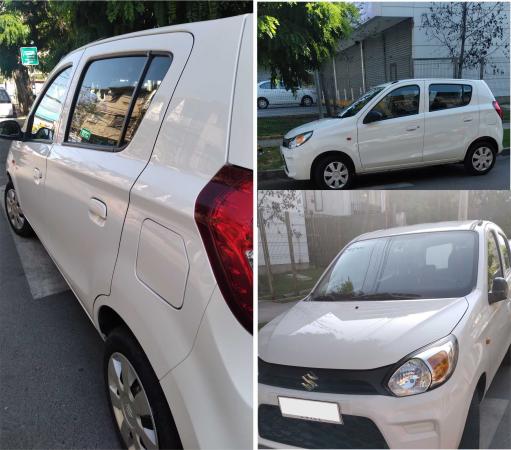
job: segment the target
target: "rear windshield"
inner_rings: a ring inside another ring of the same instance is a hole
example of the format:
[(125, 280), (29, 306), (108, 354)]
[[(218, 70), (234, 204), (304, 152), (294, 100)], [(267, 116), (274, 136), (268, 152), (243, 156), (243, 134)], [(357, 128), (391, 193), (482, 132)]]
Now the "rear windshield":
[(474, 289), (477, 279), (477, 234), (472, 231), (446, 231), (402, 235), (359, 241), (348, 246), (339, 256), (322, 278), (309, 297), (309, 301), (388, 300), (461, 297), (467, 295)]
[(9, 96), (5, 90), (0, 90), (0, 103), (10, 103), (10, 99)]

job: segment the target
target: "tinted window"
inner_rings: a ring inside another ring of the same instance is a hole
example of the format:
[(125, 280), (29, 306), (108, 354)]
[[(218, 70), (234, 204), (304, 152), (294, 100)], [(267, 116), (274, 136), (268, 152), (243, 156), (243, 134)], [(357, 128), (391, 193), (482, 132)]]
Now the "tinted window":
[(410, 86), (406, 86), (396, 89), (384, 97), (372, 110), (378, 112), (382, 115), (382, 120), (386, 120), (406, 116), (418, 114), (419, 110), (420, 91), (418, 85), (414, 85)]
[(507, 240), (503, 235), (499, 233), (497, 236), (498, 236), (498, 242), (500, 249), (501, 254), (503, 261), (504, 269), (506, 273), (511, 267), (511, 257), (509, 249), (509, 244)]
[(459, 297), (467, 295), (475, 287), (477, 275), (477, 233), (470, 231), (449, 231), (403, 235), (367, 240), (354, 243), (347, 247), (321, 279), (316, 289), (311, 293), (310, 301), (374, 300)]
[(452, 84), (432, 84), (429, 88), (429, 111), (435, 111), (459, 107), (468, 105), (470, 103), (472, 94), (472, 88), (470, 85)]
[(149, 68), (145, 76), (143, 81), (132, 111), (126, 133), (124, 142), (130, 142), (141, 122), (144, 116), (147, 111), (152, 99), (156, 93), (171, 64), (171, 59), (166, 56), (155, 56), (152, 60)]
[(1, 89), (0, 90), (0, 103), (10, 103), (10, 99), (9, 96), (5, 90)]
[(495, 277), (503, 276), (502, 268), (501, 266), (497, 244), (494, 237), (493, 233), (489, 233), (488, 236), (488, 285), (490, 290)]
[(53, 140), (55, 128), (59, 120), (69, 83), (71, 74), (71, 66), (59, 74), (53, 81), (44, 94), (34, 113), (30, 133), (34, 139)]

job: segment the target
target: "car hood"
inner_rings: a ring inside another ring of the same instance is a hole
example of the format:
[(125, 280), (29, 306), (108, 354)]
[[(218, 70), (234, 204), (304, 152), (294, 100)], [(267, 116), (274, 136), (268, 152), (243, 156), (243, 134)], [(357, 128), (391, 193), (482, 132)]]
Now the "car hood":
[(264, 361), (279, 364), (306, 367), (358, 370), (371, 369), (393, 364), (414, 351), (451, 333), (468, 308), (468, 301), (464, 297), (455, 299), (422, 299), (390, 301), (334, 302), (320, 302), (302, 301), (261, 329), (259, 336), (259, 355)]
[(299, 134), (310, 131), (317, 132), (321, 130), (333, 128), (340, 129), (343, 125), (347, 125), (348, 119), (332, 118), (327, 118), (309, 122), (293, 129), (286, 133), (284, 137), (286, 138), (290, 138), (294, 137)]

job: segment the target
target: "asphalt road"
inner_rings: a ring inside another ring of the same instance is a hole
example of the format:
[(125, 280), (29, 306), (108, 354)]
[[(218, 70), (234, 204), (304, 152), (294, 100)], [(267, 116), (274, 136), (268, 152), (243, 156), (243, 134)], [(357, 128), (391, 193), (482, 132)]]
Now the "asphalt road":
[(121, 448), (114, 427), (107, 402), (102, 372), (103, 343), (100, 337), (37, 239), (25, 239), (14, 235), (7, 224), (3, 207), (3, 193), (6, 181), (4, 164), (8, 145), (0, 141), (0, 191), (2, 198), (0, 214), (0, 385), (2, 394), (0, 398), (0, 449), (41, 448), (97, 448), (112, 449)]
[[(458, 190), (508, 190), (510, 186), (510, 160), (509, 153), (498, 156), (494, 168), (485, 176), (470, 176), (461, 164), (456, 164), (398, 171), (358, 176), (353, 189), (400, 189), (429, 190), (433, 189)], [(298, 181), (287, 178), (283, 171), (276, 171), (259, 176), (257, 189), (317, 189), (313, 181)]]

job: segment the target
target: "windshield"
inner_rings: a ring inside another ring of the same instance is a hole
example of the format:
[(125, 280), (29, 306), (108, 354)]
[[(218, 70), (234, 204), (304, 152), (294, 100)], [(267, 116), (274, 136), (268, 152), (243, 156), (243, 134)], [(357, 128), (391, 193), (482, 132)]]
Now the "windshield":
[(353, 102), (347, 107), (341, 111), (338, 115), (339, 118), (344, 118), (351, 117), (355, 115), (373, 98), (380, 92), (388, 86), (378, 86), (371, 89), (364, 94), (359, 98)]
[(339, 256), (307, 299), (313, 301), (384, 300), (461, 297), (469, 294), (476, 285), (477, 271), (477, 234), (472, 231), (449, 231), (445, 232), (433, 232), (394, 236), (360, 241), (349, 245)]
[(0, 103), (10, 103), (10, 99), (9, 96), (5, 90), (1, 89), (0, 90)]

